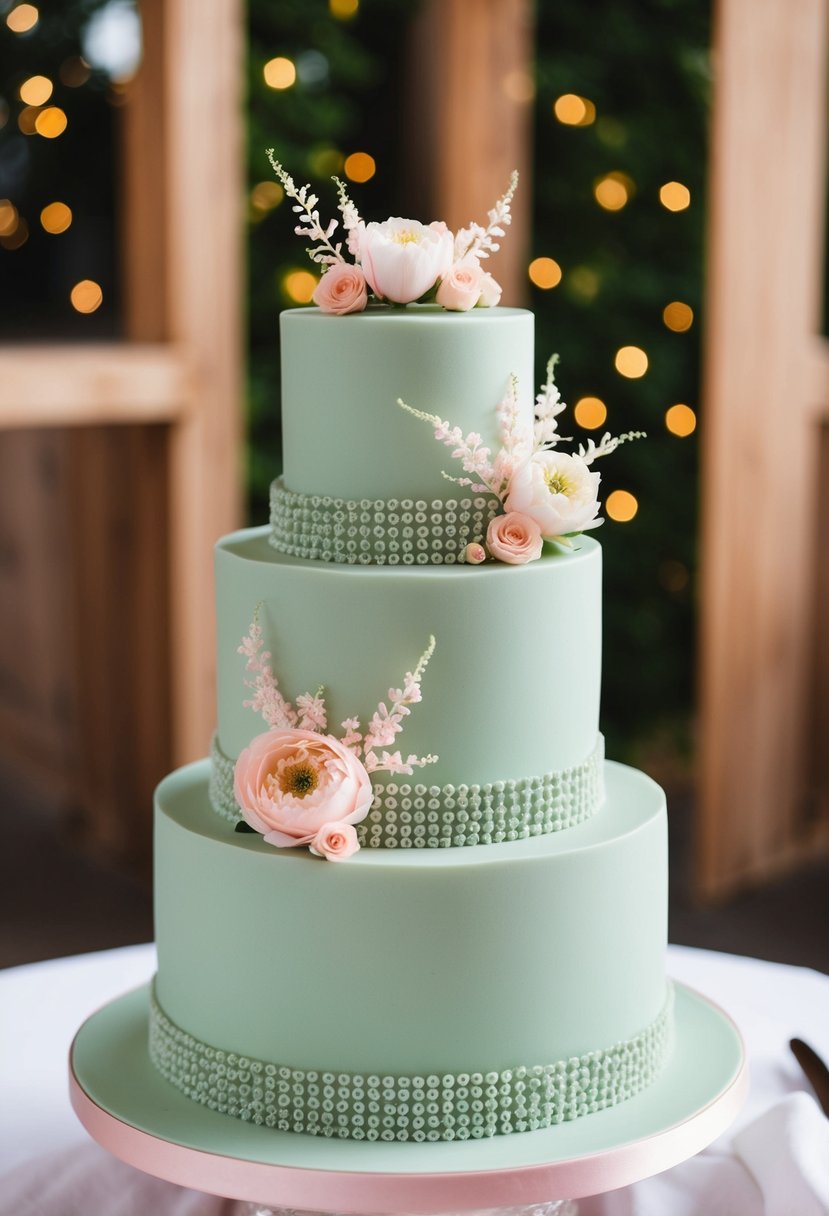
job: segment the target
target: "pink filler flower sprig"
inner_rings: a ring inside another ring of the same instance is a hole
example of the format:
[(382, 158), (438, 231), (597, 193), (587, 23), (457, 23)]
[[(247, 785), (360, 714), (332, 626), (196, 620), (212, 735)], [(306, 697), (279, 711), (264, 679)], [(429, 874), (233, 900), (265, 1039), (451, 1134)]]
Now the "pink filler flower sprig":
[[(573, 440), (558, 433), (558, 417), (565, 408), (554, 375), (558, 355), (548, 361), (546, 381), (536, 396), (533, 425), (527, 425), (519, 413), (516, 376), (511, 376), (505, 396), (497, 407), (498, 433), (501, 445), (494, 457), (477, 432), (467, 434), (438, 416), (414, 408), (398, 398), (398, 406), (432, 426), (435, 438), (449, 448), (469, 477), (454, 477), (444, 471), (443, 477), (475, 492), (493, 494), (501, 503), (501, 512), (490, 521), (486, 538), (490, 557), (516, 566), (540, 558), (544, 539), (571, 547), (570, 538), (602, 524), (598, 494), (600, 475), (589, 470), (593, 461), (614, 451), (621, 443), (646, 436), (644, 432), (632, 431), (613, 438), (608, 431), (597, 445), (591, 438), (574, 453), (557, 452), (557, 444)], [(487, 558), (487, 550), (477, 542), (467, 546), (464, 557), (469, 564), (479, 564)]]
[(381, 700), (364, 734), (358, 717), (344, 720), (341, 739), (327, 733), (327, 712), (321, 687), (316, 693), (298, 696), (294, 706), (279, 690), (256, 610), (249, 631), (239, 648), (251, 677), (244, 680), (254, 695), (243, 704), (261, 714), (270, 729), (252, 740), (239, 756), (234, 769), (234, 793), (246, 824), (276, 848), (308, 845), (312, 853), (333, 861), (342, 861), (359, 849), (355, 827), (369, 812), (374, 797), (369, 773), (382, 771), (410, 775), (414, 769), (435, 762), (436, 756), (417, 757), (390, 750), (412, 706), (421, 700), (420, 683), (436, 643), (433, 636), (413, 672), (406, 672), (402, 688), (388, 689), (388, 705)]
[(323, 272), (312, 298), (321, 310), (338, 316), (365, 310), (371, 293), (377, 301), (401, 305), (432, 299), (445, 310), (465, 312), (475, 307), (493, 307), (500, 301), (501, 287), (481, 263), (497, 250), (511, 220), (511, 202), (519, 181), (517, 171), (512, 173), (507, 190), (488, 213), (486, 226), (473, 223), (453, 234), (443, 222), (422, 223), (400, 217), (365, 224), (340, 179), (334, 177), (346, 249), (352, 260), (346, 258), (343, 241), (332, 241), (341, 221), (333, 219), (324, 227), (317, 209), (318, 199), (308, 184), (298, 187), (270, 149), (266, 153), (298, 219), (295, 232), (311, 242), (306, 253)]

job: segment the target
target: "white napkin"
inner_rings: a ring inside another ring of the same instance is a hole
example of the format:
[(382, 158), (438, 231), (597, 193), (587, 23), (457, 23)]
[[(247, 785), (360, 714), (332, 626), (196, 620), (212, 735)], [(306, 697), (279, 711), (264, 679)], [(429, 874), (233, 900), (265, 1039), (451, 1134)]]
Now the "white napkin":
[(792, 1093), (744, 1126), (730, 1143), (724, 1138), (692, 1159), (664, 1173), (630, 1187), (579, 1203), (579, 1216), (829, 1216), (829, 1123), (812, 1096), (802, 1091)]

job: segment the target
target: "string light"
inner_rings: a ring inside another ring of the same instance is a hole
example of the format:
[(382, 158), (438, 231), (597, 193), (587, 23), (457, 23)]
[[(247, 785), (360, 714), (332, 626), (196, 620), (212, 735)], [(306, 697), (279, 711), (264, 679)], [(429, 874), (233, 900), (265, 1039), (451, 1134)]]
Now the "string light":
[(627, 378), (636, 379), (645, 375), (649, 364), (647, 355), (640, 347), (630, 345), (620, 348), (616, 353), (614, 362), (617, 372)]
[(28, 226), (26, 222), (22, 217), (18, 217), (14, 227), (7, 235), (0, 236), (0, 243), (6, 250), (15, 250), (21, 247), (27, 241), (29, 234)]
[(679, 437), (686, 437), (693, 433), (696, 428), (696, 414), (687, 404), (675, 404), (666, 411), (665, 418), (665, 425), (669, 432)]
[(24, 3), (16, 6), (9, 12), (6, 18), (6, 24), (13, 33), (24, 33), (34, 28), (39, 19), (38, 9), (32, 4)]
[(91, 314), (99, 308), (103, 300), (103, 294), (100, 286), (96, 281), (86, 279), (79, 282), (72, 288), (70, 295), (70, 302), (75, 310), (83, 314)]
[(694, 317), (693, 311), (687, 304), (674, 300), (663, 308), (663, 320), (666, 327), (675, 332), (685, 332), (691, 328)]
[(270, 181), (263, 181), (255, 184), (251, 191), (250, 200), (252, 208), (261, 215), (266, 214), (280, 204), (284, 197), (284, 188), (276, 182)]
[(68, 122), (66, 114), (60, 107), (50, 106), (40, 111), (35, 120), (35, 128), (38, 134), (45, 138), (50, 139), (59, 137), (66, 129)]
[(556, 99), (553, 105), (553, 111), (557, 120), (564, 125), (582, 127), (590, 125), (596, 120), (596, 108), (593, 102), (588, 99), (575, 94), (564, 94)]
[(27, 106), (22, 109), (18, 116), (18, 126), (21, 132), (26, 135), (34, 135), (36, 132), (36, 121), (40, 111), (37, 107)]
[(345, 158), (342, 152), (335, 148), (329, 146), (325, 146), (316, 149), (309, 154), (309, 166), (313, 174), (317, 177), (325, 177), (339, 174), (343, 167)]
[(635, 496), (630, 492), (623, 490), (614, 490), (608, 497), (605, 503), (605, 514), (615, 522), (622, 523), (631, 521), (637, 513), (639, 504)]
[(42, 106), (50, 97), (53, 91), (53, 85), (49, 78), (41, 75), (35, 75), (24, 81), (19, 90), (20, 99), (28, 106)]
[(595, 180), (593, 189), (595, 199), (603, 209), (611, 211), (621, 210), (627, 203), (635, 190), (635, 184), (629, 176), (621, 172), (613, 171)]
[(295, 64), (287, 57), (276, 57), (266, 63), (263, 70), (264, 79), (267, 85), (276, 90), (284, 90), (289, 88), (295, 83), (297, 75)]
[(607, 417), (607, 408), (605, 404), (600, 398), (592, 396), (584, 396), (577, 401), (574, 408), (574, 418), (578, 425), (584, 429), (589, 430), (599, 429), (605, 422)]
[(73, 218), (71, 209), (64, 202), (56, 201), (43, 208), (40, 214), (41, 224), (45, 231), (51, 234), (59, 234), (64, 232), (70, 227)]
[(18, 211), (14, 204), (8, 199), (0, 199), (0, 236), (6, 236), (12, 234), (18, 226)]
[(359, 0), (329, 0), (329, 10), (332, 16), (339, 20), (349, 20), (357, 14), (359, 7)]
[(562, 278), (562, 271), (560, 265), (553, 259), (549, 257), (540, 257), (533, 260), (528, 266), (528, 275), (532, 283), (537, 287), (543, 290), (552, 289), (560, 283)]
[(300, 304), (310, 303), (318, 282), (317, 277), (309, 271), (303, 270), (293, 270), (286, 273), (282, 279), (282, 288), (286, 295), (294, 302)]
[(674, 212), (680, 211), (688, 208), (691, 200), (690, 190), (683, 184), (675, 181), (671, 181), (662, 185), (659, 192), (660, 203), (668, 210)]
[(344, 164), (344, 171), (347, 178), (352, 181), (359, 183), (368, 182), (376, 173), (376, 162), (372, 156), (364, 152), (355, 152), (346, 157)]

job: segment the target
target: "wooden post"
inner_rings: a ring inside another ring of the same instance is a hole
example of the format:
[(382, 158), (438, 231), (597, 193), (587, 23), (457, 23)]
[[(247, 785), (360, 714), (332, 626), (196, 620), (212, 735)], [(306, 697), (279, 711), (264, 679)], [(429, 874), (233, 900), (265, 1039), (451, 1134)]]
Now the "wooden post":
[[(413, 150), (410, 168), (412, 198), (420, 194), (420, 206), (433, 218), (443, 219), (452, 230), (468, 225), (471, 220), (485, 223), (487, 211), (505, 191), (513, 168), (519, 171), (520, 185), (512, 206), (512, 229), (493, 260), (493, 272), (503, 288), (503, 304), (519, 305), (526, 299), (526, 272), (532, 190), (530, 153), (533, 90), (532, 55), (533, 20), (531, 0), (426, 0), (415, 22), (412, 35), (409, 125)], [(424, 198), (423, 182), (430, 186)]]
[(829, 403), (829, 356), (818, 337), (825, 219), (826, 80), (829, 5), (826, 0), (720, 0), (716, 15), (715, 62), (717, 75), (713, 115), (703, 448), (700, 739), (701, 758), (698, 888), (707, 897), (721, 897), (791, 866), (828, 843), (827, 814), (815, 816), (815, 788), (810, 788), (809, 709), (814, 632), (819, 415)]

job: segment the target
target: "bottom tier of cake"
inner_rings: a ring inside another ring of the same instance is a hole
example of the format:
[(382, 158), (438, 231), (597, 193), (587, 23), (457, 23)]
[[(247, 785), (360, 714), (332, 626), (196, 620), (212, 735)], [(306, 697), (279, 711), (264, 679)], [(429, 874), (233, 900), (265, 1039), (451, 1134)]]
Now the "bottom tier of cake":
[(607, 763), (605, 804), (590, 820), (562, 833), (476, 848), (364, 850), (342, 864), (327, 863), (303, 850), (274, 850), (257, 836), (240, 834), (211, 810), (207, 798), (208, 765), (201, 763), (175, 772), (158, 787), (156, 810), (156, 934), (159, 960), (151, 1019), (151, 1055), (158, 1070), (194, 1100), (226, 1113), (285, 1130), (370, 1139), (437, 1140), (532, 1130), (611, 1106), (641, 1090), (658, 1074), (670, 1051), (672, 1014), (664, 962), (667, 931), (667, 837), (664, 794), (639, 771)]

